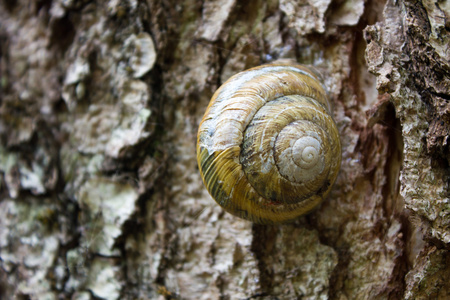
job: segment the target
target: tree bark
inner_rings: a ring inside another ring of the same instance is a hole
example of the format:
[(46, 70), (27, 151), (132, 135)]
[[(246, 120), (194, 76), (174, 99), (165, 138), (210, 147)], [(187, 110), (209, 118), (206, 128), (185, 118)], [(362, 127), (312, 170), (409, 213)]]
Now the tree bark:
[[(0, 9), (0, 299), (40, 299), (449, 299), (450, 291), (449, 133), (450, 129), (450, 4), (446, 1), (308, 1), (304, 0), (242, 1), (231, 0), (63, 1), (1, 1)], [(280, 58), (289, 58), (320, 69), (334, 107), (333, 113), (341, 135), (342, 169), (329, 197), (315, 211), (287, 225), (255, 225), (226, 213), (213, 201), (203, 185), (197, 166), (195, 147), (198, 125), (215, 90), (236, 72)]]

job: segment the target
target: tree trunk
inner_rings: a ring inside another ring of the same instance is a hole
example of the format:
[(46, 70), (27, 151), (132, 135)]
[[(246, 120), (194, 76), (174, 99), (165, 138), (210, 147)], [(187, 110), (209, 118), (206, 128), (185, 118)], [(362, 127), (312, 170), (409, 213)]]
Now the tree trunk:
[[(449, 133), (450, 129), (450, 5), (448, 1), (307, 1), (303, 0), (255, 1), (218, 0), (76, 1), (0, 1), (0, 299), (402, 299), (449, 299), (450, 291)], [(280, 58), (288, 58), (317, 67), (323, 75), (341, 137), (343, 165), (330, 195), (317, 209), (291, 223), (279, 225), (255, 225), (224, 212), (210, 197), (202, 182), (197, 165), (195, 146), (198, 126), (214, 91), (234, 73)]]

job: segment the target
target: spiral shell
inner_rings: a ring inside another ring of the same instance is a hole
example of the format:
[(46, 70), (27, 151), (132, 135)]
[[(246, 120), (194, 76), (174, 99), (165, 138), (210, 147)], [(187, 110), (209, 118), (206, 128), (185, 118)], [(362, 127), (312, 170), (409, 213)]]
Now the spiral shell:
[(341, 160), (341, 150), (339, 134), (335, 123), (330, 113), (330, 106), (324, 89), (318, 77), (306, 67), (290, 62), (283, 61), (257, 67), (234, 75), (217, 90), (213, 96), (199, 127), (197, 143), (197, 159), (202, 178), (209, 192), (218, 204), (231, 214), (258, 223), (269, 224), (289, 221), (312, 210), (327, 196), (337, 176)]

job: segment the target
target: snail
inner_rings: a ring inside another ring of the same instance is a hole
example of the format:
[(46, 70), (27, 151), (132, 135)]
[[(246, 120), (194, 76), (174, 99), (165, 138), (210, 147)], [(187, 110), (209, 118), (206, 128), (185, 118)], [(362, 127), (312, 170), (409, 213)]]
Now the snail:
[(338, 130), (331, 114), (331, 108), (326, 93), (318, 76), (307, 67), (288, 61), (278, 61), (241, 72), (231, 77), (214, 93), (199, 127), (197, 139), (197, 160), (202, 179), (208, 191), (217, 203), (229, 213), (253, 222), (263, 224), (273, 224), (287, 222), (307, 213), (320, 204), (330, 191), (339, 171), (341, 159), (341, 148)]

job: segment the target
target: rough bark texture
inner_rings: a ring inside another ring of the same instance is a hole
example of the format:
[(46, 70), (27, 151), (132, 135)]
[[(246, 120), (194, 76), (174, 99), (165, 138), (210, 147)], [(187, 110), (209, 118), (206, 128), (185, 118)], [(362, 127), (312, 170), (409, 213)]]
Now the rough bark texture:
[[(450, 58), (450, 1), (334, 1), (282, 0), (262, 1), (210, 0), (85, 1), (57, 0), (29, 1), (0, 0), (0, 299), (193, 299), (448, 299), (450, 295), (450, 208), (449, 204)], [(343, 148), (341, 172), (330, 196), (317, 210), (291, 224), (275, 226), (254, 225), (223, 212), (207, 194), (198, 172), (195, 152), (196, 128), (215, 89), (235, 72), (278, 58), (293, 58), (302, 63), (315, 65), (322, 72), (331, 98)]]

